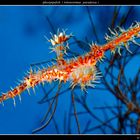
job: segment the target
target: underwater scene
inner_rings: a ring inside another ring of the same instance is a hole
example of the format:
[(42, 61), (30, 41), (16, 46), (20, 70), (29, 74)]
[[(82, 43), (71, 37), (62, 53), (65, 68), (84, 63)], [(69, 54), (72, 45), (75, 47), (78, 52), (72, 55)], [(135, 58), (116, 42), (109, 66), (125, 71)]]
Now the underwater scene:
[(0, 6), (0, 96), (0, 134), (140, 134), (140, 13), (140, 6)]

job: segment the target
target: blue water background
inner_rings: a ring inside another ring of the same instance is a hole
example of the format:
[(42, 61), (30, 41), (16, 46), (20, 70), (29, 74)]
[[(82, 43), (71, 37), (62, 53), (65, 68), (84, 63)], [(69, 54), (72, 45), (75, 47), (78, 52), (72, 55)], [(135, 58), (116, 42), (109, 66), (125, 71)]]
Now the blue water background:
[[(91, 43), (91, 41), (95, 42), (96, 38), (93, 33), (92, 28), (87, 11), (87, 8), (84, 6), (0, 6), (0, 91), (5, 93), (12, 87), (14, 88), (16, 85), (16, 80), (21, 78), (21, 81), (30, 67), (30, 64), (43, 61), (48, 60), (55, 57), (55, 54), (51, 53), (49, 49), (50, 44), (45, 40), (44, 35), (50, 38), (50, 32), (54, 32), (53, 31), (53, 27), (56, 32), (58, 28), (68, 29), (67, 33), (73, 33), (78, 39), (85, 40), (86, 36)], [(31, 89), (31, 96), (28, 95), (27, 90), (21, 95), (22, 103), (20, 103), (18, 97), (16, 97), (16, 107), (14, 107), (12, 99), (7, 100), (4, 104), (4, 108), (1, 104), (0, 109), (0, 134), (31, 134), (33, 129), (34, 129), (42, 125), (40, 122), (46, 112), (48, 108), (48, 103), (40, 104), (36, 103), (44, 96), (43, 90), (39, 86), (36, 90), (36, 94), (35, 96)], [(90, 6), (89, 9), (96, 28), (97, 34), (101, 44), (105, 44), (104, 36), (111, 22), (113, 16), (114, 6)], [(57, 109), (54, 117), (58, 125), (59, 133), (68, 133), (66, 128), (64, 131), (64, 117), (68, 118), (69, 114), (68, 115), (69, 107), (71, 104), (71, 92), (67, 92), (59, 97)], [(109, 105), (115, 105), (116, 101), (113, 95), (108, 92), (99, 91), (95, 90), (89, 90), (88, 93), (87, 102), (90, 107), (102, 106), (105, 102)], [(126, 72), (128, 78), (133, 78), (137, 71), (140, 66), (140, 57), (136, 57), (128, 64)], [(140, 21), (140, 10), (139, 6), (134, 6), (132, 12), (127, 20), (126, 28), (128, 28), (134, 20)], [(92, 120), (91, 127), (101, 124), (96, 121), (88, 115), (80, 115), (79, 119), (81, 126), (82, 131), (90, 118)], [(56, 132), (53, 121), (43, 130), (38, 133), (43, 134), (56, 134)], [(130, 7), (126, 6), (122, 6), (117, 21), (127, 12)], [(72, 133), (77, 133), (76, 121), (73, 116), (71, 123), (71, 129)], [(104, 118), (102, 111), (95, 110), (94, 113), (102, 119)], [(81, 53), (85, 53), (76, 46), (69, 47), (73, 50)], [(77, 104), (77, 110), (80, 111), (85, 111), (81, 106)], [(90, 133), (101, 134), (103, 133), (98, 129)], [(49, 90), (53, 85), (48, 84), (44, 87)], [(52, 28), (46, 19), (48, 17), (53, 26)], [(78, 91), (78, 96), (82, 96), (83, 92)], [(108, 128), (105, 129), (109, 133), (113, 132)], [(115, 126), (116, 124), (115, 120), (111, 123)], [(54, 89), (53, 94), (58, 90)], [(113, 114), (109, 113), (110, 117)], [(105, 65), (106, 61), (102, 64)], [(69, 121), (67, 120), (67, 126)]]

